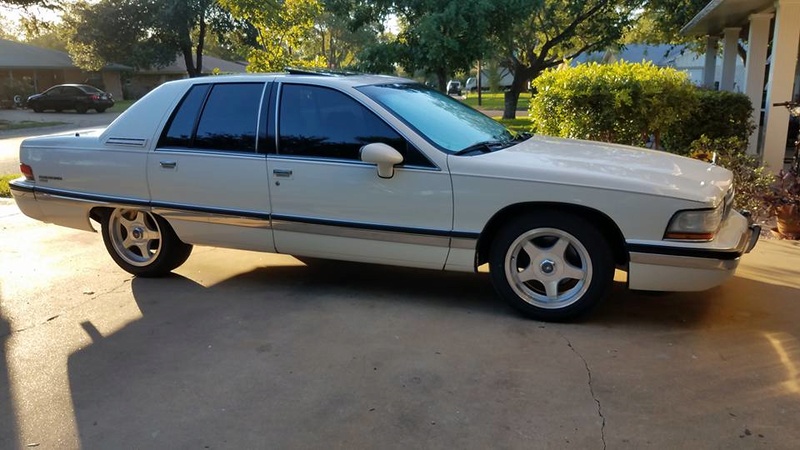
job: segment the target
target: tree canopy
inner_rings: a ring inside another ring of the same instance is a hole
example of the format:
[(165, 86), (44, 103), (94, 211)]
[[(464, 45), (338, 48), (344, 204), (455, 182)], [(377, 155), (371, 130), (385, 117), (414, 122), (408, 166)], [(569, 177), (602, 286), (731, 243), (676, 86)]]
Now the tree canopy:
[(122, 63), (137, 68), (166, 65), (173, 61), (177, 54), (182, 56), (189, 77), (199, 76), (202, 68), (202, 57), (208, 32), (223, 33), (233, 28), (231, 15), (214, 0), (102, 0), (96, 3), (80, 2), (71, 7), (63, 19), (74, 30), (66, 46), (76, 64), (85, 69), (96, 70), (110, 62)]

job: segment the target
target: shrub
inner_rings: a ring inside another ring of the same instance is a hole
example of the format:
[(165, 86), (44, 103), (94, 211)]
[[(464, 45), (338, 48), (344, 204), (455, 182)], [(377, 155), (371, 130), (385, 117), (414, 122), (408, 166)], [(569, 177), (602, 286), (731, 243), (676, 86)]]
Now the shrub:
[(763, 216), (768, 213), (764, 200), (775, 178), (771, 172), (761, 165), (758, 157), (746, 154), (747, 141), (736, 137), (718, 138), (712, 139), (706, 136), (702, 136), (690, 144), (689, 157), (714, 163), (733, 172), (735, 192), (734, 201), (734, 207), (739, 210), (747, 210), (758, 216)]
[(686, 118), (697, 102), (694, 90), (686, 74), (671, 68), (659, 68), (650, 63), (619, 63), (604, 65), (593, 63), (548, 70), (534, 80), (534, 88), (537, 93), (530, 103), (530, 113), (535, 132), (557, 136), (638, 145), (644, 145), (650, 136), (654, 136), (657, 146), (661, 134), (676, 122)]
[(752, 120), (753, 107), (749, 99), (745, 94), (722, 91), (714, 91), (698, 88), (695, 92), (698, 102), (696, 108), (692, 109), (687, 117), (672, 124), (664, 134), (664, 147), (667, 151), (686, 155), (690, 150), (693, 142), (703, 136), (713, 140), (717, 139), (736, 138), (742, 141), (746, 142), (755, 127)]

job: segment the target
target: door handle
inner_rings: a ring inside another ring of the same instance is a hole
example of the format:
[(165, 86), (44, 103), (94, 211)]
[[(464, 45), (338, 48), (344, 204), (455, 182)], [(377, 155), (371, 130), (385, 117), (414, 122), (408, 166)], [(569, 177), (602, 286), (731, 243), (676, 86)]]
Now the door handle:
[(177, 164), (177, 162), (175, 161), (160, 161), (160, 166), (163, 168), (168, 169), (172, 169), (176, 168)]
[(274, 168), (273, 173), (276, 177), (290, 177), (292, 174), (292, 170), (286, 169), (275, 169)]

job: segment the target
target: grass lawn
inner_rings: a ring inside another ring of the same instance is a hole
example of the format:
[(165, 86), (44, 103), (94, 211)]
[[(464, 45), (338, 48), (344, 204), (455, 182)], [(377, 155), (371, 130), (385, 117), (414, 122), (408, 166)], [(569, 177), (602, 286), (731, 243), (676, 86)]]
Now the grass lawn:
[[(482, 105), (478, 107), (478, 98), (477, 93), (467, 93), (463, 102), (474, 108), (489, 110), (504, 110), (504, 93), (482, 93)], [(520, 95), (516, 110), (519, 111), (527, 111), (531, 96), (529, 92), (523, 92)]]
[(115, 105), (107, 110), (109, 112), (115, 113), (124, 111), (133, 104), (137, 100), (115, 100)]
[(505, 126), (510, 130), (517, 132), (530, 132), (532, 125), (530, 120), (527, 116), (525, 117), (519, 117), (515, 119), (502, 119), (500, 116), (492, 118)]
[(5, 175), (0, 175), (0, 197), (7, 197), (5, 198), (11, 197), (10, 189), (9, 186), (9, 182), (14, 179), (19, 178), (22, 174), (9, 174)]
[(31, 128), (42, 127), (46, 127), (64, 124), (65, 122), (54, 121), (52, 122), (27, 121), (15, 122), (4, 120), (0, 120), (0, 131), (7, 130), (11, 130)]

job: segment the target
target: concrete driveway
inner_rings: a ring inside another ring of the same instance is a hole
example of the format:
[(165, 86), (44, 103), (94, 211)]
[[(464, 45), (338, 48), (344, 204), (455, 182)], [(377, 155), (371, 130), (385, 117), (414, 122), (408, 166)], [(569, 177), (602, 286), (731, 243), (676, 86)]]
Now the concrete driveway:
[(739, 274), (723, 286), (704, 293), (664, 294), (630, 293), (619, 282), (611, 298), (583, 323), (547, 324), (522, 319), (495, 297), (487, 276), (315, 261), (307, 265), (291, 257), (199, 247), (174, 276), (163, 279), (134, 279), (112, 264), (99, 235), (42, 224), (23, 217), (12, 203), (0, 206), (0, 334), (4, 356), (0, 360), (0, 448), (348, 448), (514, 448), (624, 448), (796, 448), (800, 434), (800, 243), (764, 240), (744, 260)]

